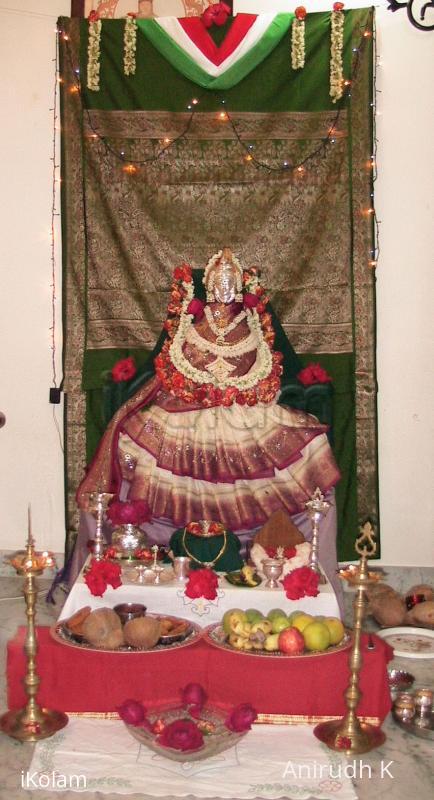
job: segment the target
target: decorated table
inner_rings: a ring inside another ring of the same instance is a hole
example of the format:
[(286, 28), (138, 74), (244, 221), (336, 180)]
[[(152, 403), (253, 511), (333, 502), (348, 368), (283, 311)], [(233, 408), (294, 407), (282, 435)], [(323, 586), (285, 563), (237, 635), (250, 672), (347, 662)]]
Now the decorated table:
[(66, 619), (85, 606), (93, 608), (112, 607), (121, 603), (143, 603), (150, 612), (176, 615), (206, 626), (214, 622), (220, 622), (224, 613), (231, 608), (238, 607), (245, 609), (254, 608), (266, 614), (273, 608), (281, 608), (288, 614), (297, 609), (310, 614), (339, 617), (340, 613), (335, 593), (329, 582), (318, 585), (319, 593), (317, 597), (306, 596), (294, 601), (288, 600), (282, 588), (272, 589), (266, 588), (265, 581), (255, 587), (246, 588), (233, 586), (220, 574), (216, 598), (212, 600), (203, 597), (191, 598), (186, 595), (184, 585), (174, 580), (169, 583), (151, 584), (144, 585), (133, 581), (134, 567), (122, 569), (122, 585), (115, 589), (108, 586), (102, 597), (92, 595), (84, 581), (83, 570), (70, 591), (59, 618)]
[[(115, 653), (71, 647), (54, 640), (48, 627), (39, 627), (37, 631), (39, 646), (37, 661), (38, 673), (44, 676), (38, 694), (40, 704), (69, 712), (113, 712), (126, 698), (135, 697), (149, 707), (156, 703), (173, 703), (179, 696), (179, 688), (192, 681), (200, 683), (215, 702), (227, 707), (248, 701), (255, 706), (261, 722), (308, 722), (341, 716), (345, 710), (344, 692), (349, 681), (348, 650), (296, 657), (252, 655), (215, 647), (201, 638), (188, 646), (160, 651)], [(362, 638), (363, 665), (360, 675), (362, 697), (359, 710), (361, 717), (378, 722), (385, 718), (391, 707), (386, 665), (392, 656), (392, 649), (379, 638), (374, 637), (375, 649), (367, 650), (367, 637)], [(23, 650), (25, 629), (21, 627), (8, 645), (7, 668), (9, 709), (18, 708), (26, 702), (22, 683), (26, 662)]]

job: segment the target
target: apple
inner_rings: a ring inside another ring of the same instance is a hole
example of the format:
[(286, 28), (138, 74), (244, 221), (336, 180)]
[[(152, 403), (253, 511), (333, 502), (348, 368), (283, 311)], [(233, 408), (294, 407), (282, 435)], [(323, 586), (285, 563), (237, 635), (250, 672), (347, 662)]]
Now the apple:
[(223, 614), (222, 625), (224, 631), (227, 636), (233, 631), (233, 625), (236, 621), (241, 622), (247, 622), (246, 612), (240, 609), (234, 608), (235, 609), (230, 609)]
[(326, 617), (323, 621), (327, 627), (329, 631), (330, 635), (330, 645), (336, 645), (340, 643), (344, 637), (345, 633), (345, 629), (343, 624), (341, 620), (335, 617)]
[(291, 627), (291, 623), (286, 616), (275, 616), (271, 622), (272, 626), (272, 632), (276, 634), (279, 633), (286, 628)]
[(284, 653), (290, 655), (300, 655), (304, 650), (305, 644), (303, 636), (297, 628), (293, 627), (288, 627), (279, 634), (278, 642), (279, 650)]

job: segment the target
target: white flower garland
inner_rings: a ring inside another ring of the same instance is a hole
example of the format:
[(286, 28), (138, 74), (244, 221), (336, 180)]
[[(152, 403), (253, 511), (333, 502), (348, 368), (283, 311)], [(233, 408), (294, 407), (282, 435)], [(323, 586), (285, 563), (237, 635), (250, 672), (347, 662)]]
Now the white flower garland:
[(100, 44), (102, 24), (102, 20), (97, 20), (89, 22), (87, 76), (87, 89), (94, 91), (99, 91), (100, 85), (99, 81), (100, 75)]
[(196, 346), (203, 353), (207, 352), (222, 358), (231, 358), (242, 355), (257, 348), (257, 343), (256, 336), (251, 333), (246, 338), (239, 342), (232, 344), (219, 345), (202, 337), (194, 327), (190, 326), (186, 335), (186, 341), (191, 344)]
[(273, 364), (271, 351), (264, 339), (260, 319), (256, 311), (252, 312), (247, 318), (248, 325), (251, 333), (255, 338), (257, 349), (257, 357), (252, 367), (245, 376), (220, 378), (212, 376), (209, 372), (195, 368), (185, 357), (183, 353), (183, 346), (186, 340), (193, 321), (193, 315), (186, 313), (188, 305), (193, 296), (193, 290), (190, 283), (188, 293), (183, 302), (179, 326), (169, 350), (169, 356), (173, 365), (184, 377), (198, 384), (210, 384), (222, 389), (230, 387), (234, 387), (241, 391), (251, 389), (260, 381), (268, 377), (272, 370)]
[(205, 306), (205, 316), (207, 320), (209, 326), (211, 330), (217, 338), (224, 338), (237, 327), (240, 323), (247, 315), (244, 310), (239, 313), (232, 321), (229, 325), (224, 326), (223, 328), (219, 328), (216, 323), (209, 306)]
[(136, 71), (136, 49), (137, 29), (137, 25), (135, 16), (127, 16), (125, 21), (124, 34), (124, 75), (134, 75)]
[(291, 31), (291, 61), (292, 69), (295, 70), (303, 68), (305, 64), (305, 24), (304, 20), (295, 18), (293, 21)]
[(333, 104), (342, 97), (344, 88), (343, 63), (343, 39), (345, 15), (342, 10), (337, 11), (332, 11), (331, 16), (331, 41), (330, 74), (330, 94)]

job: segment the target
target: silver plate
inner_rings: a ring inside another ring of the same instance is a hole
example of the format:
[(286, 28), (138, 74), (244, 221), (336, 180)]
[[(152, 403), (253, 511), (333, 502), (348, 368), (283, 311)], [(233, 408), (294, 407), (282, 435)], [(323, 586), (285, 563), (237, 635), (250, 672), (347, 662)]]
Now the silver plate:
[(352, 643), (351, 631), (346, 630), (345, 637), (339, 645), (330, 646), (327, 650), (321, 651), (304, 652), (298, 655), (292, 655), (281, 652), (260, 650), (238, 650), (229, 644), (225, 633), (221, 624), (217, 623), (209, 626), (205, 629), (204, 638), (207, 642), (218, 648), (237, 654), (258, 657), (286, 659), (290, 658), (295, 659), (315, 658), (315, 657), (331, 655), (337, 652), (351, 649)]
[(73, 633), (69, 631), (65, 621), (59, 622), (50, 629), (50, 633), (53, 639), (62, 644), (85, 650), (114, 653), (149, 653), (166, 651), (181, 647), (188, 646), (195, 643), (200, 637), (202, 633), (202, 628), (197, 624), (184, 619), (170, 615), (147, 613), (146, 616), (156, 619), (170, 619), (176, 622), (188, 622), (188, 627), (185, 633), (177, 635), (168, 635), (161, 637), (158, 643), (153, 648), (138, 648), (127, 645), (123, 645), (116, 649), (99, 648), (92, 645), (84, 639), (84, 637)]

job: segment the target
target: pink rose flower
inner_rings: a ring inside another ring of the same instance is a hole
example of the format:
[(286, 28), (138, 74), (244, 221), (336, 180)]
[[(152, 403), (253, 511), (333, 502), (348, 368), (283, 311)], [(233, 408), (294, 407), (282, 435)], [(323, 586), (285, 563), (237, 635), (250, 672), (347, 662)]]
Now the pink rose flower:
[(234, 732), (243, 732), (249, 730), (258, 716), (256, 710), (248, 703), (243, 703), (234, 708), (225, 721), (225, 726), (230, 730)]
[(201, 300), (197, 298), (193, 298), (190, 302), (187, 308), (187, 314), (191, 314), (198, 320), (202, 319), (204, 315), (204, 304)]
[(207, 698), (207, 694), (201, 685), (197, 683), (190, 683), (181, 690), (181, 698), (183, 707), (192, 706), (196, 708), (201, 708), (205, 705)]
[(183, 719), (179, 719), (165, 726), (164, 730), (158, 738), (158, 741), (162, 746), (183, 751), (188, 751), (197, 750), (203, 746), (203, 736), (196, 723), (191, 720)]
[(248, 292), (244, 294), (243, 299), (243, 303), (244, 307), (248, 309), (252, 309), (257, 307), (259, 302), (259, 297), (252, 293)]

